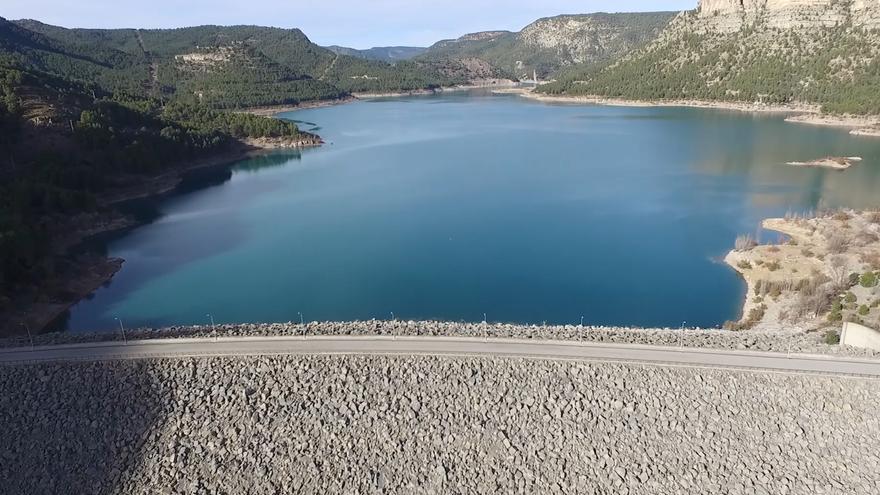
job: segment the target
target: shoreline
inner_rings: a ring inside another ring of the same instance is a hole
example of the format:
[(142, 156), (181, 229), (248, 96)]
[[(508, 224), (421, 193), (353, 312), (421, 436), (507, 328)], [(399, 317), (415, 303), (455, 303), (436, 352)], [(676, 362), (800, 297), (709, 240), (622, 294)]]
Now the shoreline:
[[(814, 216), (794, 216), (765, 219), (761, 224), (762, 229), (779, 234), (779, 242), (759, 245), (749, 237), (741, 237), (734, 248), (724, 258), (725, 263), (740, 275), (748, 287), (738, 322), (729, 322), (728, 326), (738, 330), (773, 329), (786, 326), (809, 330), (838, 329), (843, 321), (853, 321), (873, 327), (880, 325), (880, 304), (874, 287), (863, 287), (858, 280), (862, 275), (880, 269), (880, 210), (841, 210)], [(845, 299), (850, 302), (840, 304)]]
[(836, 115), (822, 113), (819, 106), (810, 104), (788, 104), (788, 105), (679, 99), (669, 100), (635, 100), (594, 96), (569, 96), (536, 94), (532, 88), (510, 88), (494, 91), (500, 94), (514, 94), (525, 98), (548, 103), (556, 103), (578, 105), (591, 105), (646, 108), (660, 107), (681, 108), (696, 108), (726, 110), (748, 113), (793, 114), (785, 118), (786, 122), (798, 124), (846, 128), (850, 129), (850, 134), (858, 136), (880, 137), (880, 116)]
[[(89, 252), (74, 256), (66, 253), (96, 237), (138, 227), (144, 223), (117, 213), (107, 215), (101, 215), (86, 220), (85, 227), (56, 240), (56, 255), (64, 258), (73, 256), (69, 261), (69, 272), (61, 275), (54, 282), (53, 292), (62, 292), (66, 297), (55, 296), (49, 301), (36, 300), (23, 305), (3, 318), (4, 327), (0, 327), (0, 335), (16, 335), (25, 324), (34, 334), (46, 333), (74, 306), (111, 281), (124, 265), (124, 259)], [(229, 149), (212, 156), (197, 160), (183, 167), (173, 169), (119, 192), (98, 197), (98, 205), (105, 208), (129, 201), (165, 195), (175, 190), (187, 174), (197, 170), (230, 166), (238, 161), (282, 150), (303, 149), (320, 146), (324, 143), (318, 135), (302, 132), (303, 136), (298, 141), (289, 141), (282, 138), (251, 138), (235, 142)]]
[(424, 89), (405, 91), (383, 92), (376, 93), (372, 92), (353, 93), (354, 99), (361, 99), (365, 100), (383, 98), (431, 95), (436, 94), (449, 93), (482, 89), (496, 89), (501, 90), (517, 88), (520, 83), (513, 81), (497, 79), (499, 80), (489, 80), (479, 83), (451, 86), (447, 86), (431, 89)]
[(477, 89), (508, 88), (516, 88), (520, 83), (513, 81), (497, 79), (499, 80), (489, 80), (479, 83), (451, 86), (445, 86), (429, 89), (417, 89), (402, 91), (376, 92), (354, 92), (347, 96), (341, 98), (325, 100), (315, 100), (304, 102), (294, 105), (280, 105), (252, 107), (232, 111), (236, 113), (246, 113), (261, 116), (274, 116), (281, 113), (340, 105), (351, 103), (361, 100), (414, 96), (423, 96), (442, 93), (473, 90)]
[(232, 111), (235, 113), (245, 113), (260, 116), (272, 117), (280, 113), (290, 112), (298, 110), (327, 107), (349, 103), (358, 100), (353, 96), (349, 96), (341, 98), (326, 100), (315, 100), (304, 102), (294, 105), (280, 105), (253, 107), (236, 110)]

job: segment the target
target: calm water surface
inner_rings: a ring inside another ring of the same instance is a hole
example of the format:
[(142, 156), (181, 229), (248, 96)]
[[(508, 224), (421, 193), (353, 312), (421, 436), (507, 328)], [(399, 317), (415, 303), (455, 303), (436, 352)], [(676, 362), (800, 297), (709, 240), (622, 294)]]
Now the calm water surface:
[[(717, 325), (737, 317), (745, 286), (734, 272), (719, 261), (740, 233), (755, 232), (762, 218), (827, 206), (880, 206), (880, 140), (851, 136), (841, 130), (784, 123), (781, 117), (708, 110), (545, 105), (511, 96), (459, 94), (364, 102), (285, 114), (306, 129), (317, 128), (328, 144), (322, 148), (243, 161), (230, 174), (201, 181), (192, 191), (153, 202), (154, 221), (106, 244), (108, 253), (128, 260), (111, 284), (74, 308), (68, 324), (72, 330), (113, 328), (116, 315), (128, 326), (207, 323), (209, 313), (219, 322), (298, 321), (300, 311), (306, 320), (345, 320), (379, 318), (478, 320), (521, 322), (588, 323), (650, 326)], [(845, 172), (785, 166), (785, 161), (813, 159), (828, 155), (860, 155), (865, 161)]]

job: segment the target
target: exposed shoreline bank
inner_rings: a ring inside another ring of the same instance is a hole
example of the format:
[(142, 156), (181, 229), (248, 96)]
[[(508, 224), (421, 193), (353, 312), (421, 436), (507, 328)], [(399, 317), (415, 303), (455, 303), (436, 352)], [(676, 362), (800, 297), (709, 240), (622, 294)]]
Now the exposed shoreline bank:
[(274, 116), (278, 114), (292, 111), (316, 108), (321, 108), (349, 103), (358, 100), (353, 96), (344, 97), (344, 98), (325, 100), (317, 100), (304, 102), (294, 105), (281, 105), (254, 107), (234, 111), (237, 113), (246, 113), (261, 116)]
[(247, 113), (260, 116), (274, 116), (281, 113), (340, 105), (351, 103), (361, 100), (414, 96), (421, 96), (479, 89), (508, 88), (516, 88), (520, 83), (513, 81), (499, 79), (497, 80), (488, 80), (472, 84), (442, 87), (430, 89), (418, 89), (403, 91), (375, 92), (355, 92), (348, 96), (336, 99), (307, 101), (294, 105), (279, 105), (247, 108), (234, 111), (240, 113)]
[(500, 90), (517, 88), (520, 83), (513, 81), (497, 79), (499, 80), (488, 80), (465, 85), (449, 86), (432, 89), (426, 89), (396, 92), (358, 93), (352, 95), (357, 99), (370, 99), (400, 97), (428, 95), (475, 90), (480, 89), (496, 89)]
[(633, 100), (593, 96), (564, 96), (539, 94), (528, 88), (498, 89), (499, 94), (514, 94), (530, 99), (547, 103), (554, 103), (648, 108), (658, 107), (701, 108), (707, 109), (728, 110), (749, 113), (795, 114), (787, 117), (786, 122), (809, 125), (818, 125), (851, 129), (849, 134), (861, 136), (880, 137), (880, 116), (833, 115), (823, 114), (818, 106), (809, 104), (791, 104), (787, 105), (678, 99), (674, 100)]

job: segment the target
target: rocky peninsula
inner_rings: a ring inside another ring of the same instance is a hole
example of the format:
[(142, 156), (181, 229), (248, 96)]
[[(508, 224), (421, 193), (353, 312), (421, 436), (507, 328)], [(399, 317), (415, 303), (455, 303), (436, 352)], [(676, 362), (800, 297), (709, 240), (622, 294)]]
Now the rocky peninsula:
[(844, 319), (876, 328), (880, 323), (880, 211), (839, 210), (809, 215), (790, 215), (785, 218), (766, 219), (762, 228), (780, 233), (779, 243), (759, 244), (750, 236), (741, 236), (725, 261), (744, 277), (748, 286), (742, 319), (728, 327), (739, 329), (778, 329), (784, 326), (815, 331), (828, 327), (837, 328)]

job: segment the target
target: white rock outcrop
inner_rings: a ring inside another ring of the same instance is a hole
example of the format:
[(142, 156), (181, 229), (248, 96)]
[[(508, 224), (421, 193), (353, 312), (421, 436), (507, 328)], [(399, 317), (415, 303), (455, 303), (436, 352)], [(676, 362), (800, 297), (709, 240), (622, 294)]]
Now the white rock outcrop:
[(871, 29), (880, 26), (880, 0), (855, 0), (851, 2), (842, 2), (834, 0), (700, 0), (697, 11), (700, 18), (707, 20), (717, 29), (730, 32), (739, 30), (748, 25), (760, 23), (766, 27), (783, 29), (802, 28), (831, 27), (849, 22), (852, 26)]

